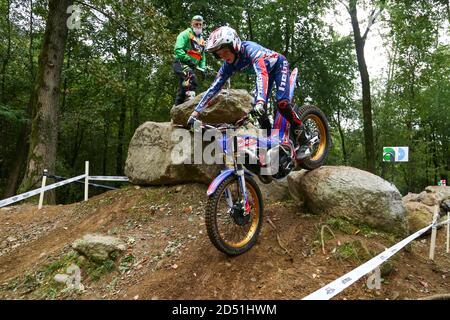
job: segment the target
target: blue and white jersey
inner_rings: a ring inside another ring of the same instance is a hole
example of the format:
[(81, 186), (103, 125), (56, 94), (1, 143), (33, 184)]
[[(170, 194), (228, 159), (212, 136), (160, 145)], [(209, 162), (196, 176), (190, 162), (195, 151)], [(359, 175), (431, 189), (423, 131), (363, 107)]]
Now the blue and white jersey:
[(213, 82), (206, 92), (194, 110), (201, 113), (211, 100), (221, 89), (231, 75), (237, 71), (252, 73), (256, 74), (256, 86), (255, 103), (261, 101), (265, 103), (268, 95), (268, 85), (269, 75), (277, 62), (280, 54), (251, 41), (243, 41), (234, 63), (224, 62), (221, 67)]

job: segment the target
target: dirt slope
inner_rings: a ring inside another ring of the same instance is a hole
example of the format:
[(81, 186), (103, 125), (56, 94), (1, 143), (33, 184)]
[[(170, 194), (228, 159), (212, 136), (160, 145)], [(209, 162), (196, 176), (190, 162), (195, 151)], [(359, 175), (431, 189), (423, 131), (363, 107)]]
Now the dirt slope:
[[(375, 232), (366, 227), (356, 227), (345, 221), (312, 215), (293, 202), (266, 204), (264, 225), (258, 243), (250, 252), (232, 259), (214, 249), (207, 237), (203, 217), (206, 187), (197, 183), (181, 186), (138, 188), (132, 186), (108, 192), (84, 202), (62, 206), (48, 206), (39, 211), (36, 207), (26, 204), (0, 210), (0, 299), (299, 299), (339, 277), (398, 241), (387, 235)], [(437, 249), (435, 262), (428, 261), (429, 236), (417, 241), (399, 253), (382, 268), (383, 280), (380, 290), (368, 290), (365, 277), (333, 299), (411, 299), (450, 292), (450, 255), (445, 253), (445, 229), (438, 231)], [(72, 252), (70, 244), (87, 233), (111, 234), (124, 239), (128, 244), (128, 251), (113, 264), (95, 265)], [(52, 280), (55, 274), (64, 272), (72, 262), (81, 266), (84, 292), (67, 291), (64, 286)], [(326, 223), (334, 233), (335, 238), (328, 232), (323, 233), (325, 254), (321, 244), (321, 228)]]

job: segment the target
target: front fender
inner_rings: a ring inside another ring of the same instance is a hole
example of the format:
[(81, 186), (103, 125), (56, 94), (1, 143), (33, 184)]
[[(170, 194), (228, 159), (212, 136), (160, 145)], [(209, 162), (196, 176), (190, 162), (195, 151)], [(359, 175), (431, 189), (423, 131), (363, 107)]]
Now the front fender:
[[(207, 195), (208, 197), (212, 195), (217, 189), (221, 182), (225, 180), (226, 178), (235, 173), (235, 170), (233, 169), (227, 169), (225, 170), (224, 170), (213, 180), (209, 186), (207, 191)], [(250, 176), (254, 176), (254, 174), (244, 169), (245, 175)]]

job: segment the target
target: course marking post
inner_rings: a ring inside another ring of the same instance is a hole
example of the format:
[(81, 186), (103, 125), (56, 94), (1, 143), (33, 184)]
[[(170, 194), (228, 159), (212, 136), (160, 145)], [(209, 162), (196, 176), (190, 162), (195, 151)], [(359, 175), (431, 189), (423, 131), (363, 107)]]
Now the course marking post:
[(432, 229), (431, 239), (430, 246), (429, 258), (430, 260), (434, 260), (435, 248), (436, 242), (436, 238), (437, 230), (436, 226), (433, 226)]
[(431, 238), (430, 245), (429, 259), (432, 260), (434, 260), (435, 250), (436, 245), (437, 227), (437, 222), (439, 215), (439, 206), (435, 205), (434, 210), (433, 222)]
[(450, 239), (450, 212), (447, 212), (447, 235), (446, 252), (449, 253), (450, 253), (449, 247)]
[(46, 169), (44, 169), (44, 173), (43, 173), (41, 189), (39, 201), (38, 208), (38, 210), (42, 209), (44, 197), (45, 191), (46, 182), (48, 170)]
[(85, 194), (84, 201), (86, 201), (88, 200), (88, 196), (89, 180), (89, 161), (85, 161), (85, 175), (86, 173), (85, 182)]

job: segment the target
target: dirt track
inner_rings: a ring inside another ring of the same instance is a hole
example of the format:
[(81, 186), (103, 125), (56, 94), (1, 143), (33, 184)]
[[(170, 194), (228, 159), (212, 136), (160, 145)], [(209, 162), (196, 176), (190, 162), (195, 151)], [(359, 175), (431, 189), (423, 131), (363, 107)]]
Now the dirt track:
[[(22, 205), (0, 210), (0, 298), (7, 299), (299, 299), (351, 270), (396, 241), (390, 236), (345, 224), (328, 218), (309, 214), (292, 202), (266, 204), (265, 221), (258, 243), (250, 252), (232, 259), (217, 251), (211, 244), (206, 234), (203, 217), (206, 186), (194, 184), (184, 186), (140, 188), (130, 187), (105, 193), (86, 202), (63, 206), (48, 206), (38, 212), (36, 206)], [(398, 253), (385, 268), (381, 290), (367, 290), (366, 276), (340, 294), (334, 299), (412, 299), (450, 291), (450, 255), (445, 253), (445, 229), (438, 231), (438, 244), (435, 263), (428, 260), (429, 236), (415, 242), (409, 248)], [(112, 268), (93, 271), (81, 268), (85, 291), (81, 293), (65, 291), (63, 286), (52, 280), (55, 273), (63, 273), (70, 262), (78, 261), (71, 252), (70, 244), (87, 233), (112, 234), (128, 242), (128, 250)], [(322, 252), (320, 229), (326, 222), (337, 237), (326, 236), (324, 243), (326, 253)]]

